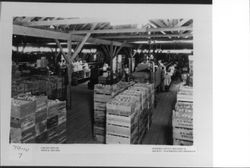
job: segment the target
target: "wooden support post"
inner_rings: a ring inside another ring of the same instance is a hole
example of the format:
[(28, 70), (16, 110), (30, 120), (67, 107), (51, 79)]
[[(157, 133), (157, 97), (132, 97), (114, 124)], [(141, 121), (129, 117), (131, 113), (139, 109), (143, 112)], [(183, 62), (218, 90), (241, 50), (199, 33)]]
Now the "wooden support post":
[(132, 73), (132, 66), (133, 56), (132, 49), (129, 49), (129, 53), (128, 51), (130, 60), (129, 63), (130, 63), (129, 68), (130, 73)]
[[(67, 64), (67, 72), (68, 78), (67, 93), (67, 108), (70, 109), (71, 109), (71, 89), (72, 75), (72, 71), (73, 73), (72, 68), (72, 64), (68, 63)], [(68, 53), (67, 54), (67, 55), (69, 59), (71, 55), (72, 43), (72, 42), (70, 38), (67, 42)]]
[(109, 56), (109, 52), (107, 48), (105, 47), (107, 46), (101, 46), (102, 50), (104, 51), (105, 57), (105, 62)]
[(110, 65), (111, 69), (110, 67), (111, 71), (110, 73), (111, 81), (111, 85), (112, 85), (114, 81), (113, 80), (113, 57), (114, 59), (113, 52), (113, 43), (111, 43), (110, 48), (110, 52), (109, 50), (110, 53), (109, 54), (111, 59), (110, 60)]
[[(117, 48), (115, 45), (113, 48), (113, 56), (112, 54), (113, 59), (117, 56), (116, 52)], [(117, 60), (118, 56), (116, 59), (116, 63), (115, 72), (118, 73), (118, 66), (117, 68), (118, 62), (118, 58)]]
[[(55, 38), (55, 43), (56, 41), (58, 48), (59, 46), (60, 51), (62, 54), (67, 63), (71, 65), (72, 67), (72, 62), (69, 56), (70, 55), (65, 54), (63, 51), (63, 50), (62, 46), (61, 46), (59, 41), (56, 39)], [(70, 50), (71, 52), (71, 49)]]
[(126, 42), (125, 42), (117, 49), (116, 54), (117, 55), (121, 50), (124, 46)]
[(24, 53), (24, 50), (27, 44), (26, 42), (22, 45), (22, 49), (21, 53)]

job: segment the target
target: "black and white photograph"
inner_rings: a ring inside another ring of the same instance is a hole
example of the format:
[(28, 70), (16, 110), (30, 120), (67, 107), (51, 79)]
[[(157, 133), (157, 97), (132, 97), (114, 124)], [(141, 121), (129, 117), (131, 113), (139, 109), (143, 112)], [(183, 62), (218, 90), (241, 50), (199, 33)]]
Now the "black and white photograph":
[[(23, 165), (92, 166), (184, 166), (186, 161), (194, 165), (212, 165), (212, 90), (211, 5), (163, 4), (125, 4), (105, 3), (101, 4), (79, 3), (3, 3), (3, 9), (1, 14), (2, 30), (1, 50), (5, 56), (1, 67), (5, 73), (0, 84), (6, 88), (1, 90), (1, 111), (4, 111), (1, 120), (1, 134), (4, 138), (2, 142), (3, 150), (7, 152), (2, 158), (7, 165), (18, 165), (22, 161)], [(176, 162), (177, 158), (183, 162)]]
[(0, 50), (1, 54), (0, 73), (0, 166), (11, 166), (104, 167), (249, 167), (250, 146), (249, 103), (250, 81), (249, 75), (250, 69), (250, 42), (249, 33), (250, 21), (250, 1), (222, 0), (207, 0), (203, 1), (193, 0), (168, 0), (164, 1), (140, 0), (131, 1), (125, 0), (47, 0), (43, 1), (35, 0), (17, 1), (3, 0), (0, 4)]
[(18, 16), (13, 18), (12, 79), (12, 94), (10, 130), (10, 143), (72, 143), (131, 144), (176, 145), (193, 145), (193, 140), (193, 23), (193, 19), (179, 18), (175, 19), (163, 18), (133, 21), (114, 20), (110, 19), (86, 18), (33, 17)]

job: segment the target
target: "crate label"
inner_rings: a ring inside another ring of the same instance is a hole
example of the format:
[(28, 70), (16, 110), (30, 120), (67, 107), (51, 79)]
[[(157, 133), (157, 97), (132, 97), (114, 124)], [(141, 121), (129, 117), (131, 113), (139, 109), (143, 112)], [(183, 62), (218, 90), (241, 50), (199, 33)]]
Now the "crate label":
[(29, 146), (31, 145), (19, 144), (10, 144), (9, 153), (9, 159), (13, 161), (29, 162), (32, 161), (33, 157), (33, 152), (31, 147)]

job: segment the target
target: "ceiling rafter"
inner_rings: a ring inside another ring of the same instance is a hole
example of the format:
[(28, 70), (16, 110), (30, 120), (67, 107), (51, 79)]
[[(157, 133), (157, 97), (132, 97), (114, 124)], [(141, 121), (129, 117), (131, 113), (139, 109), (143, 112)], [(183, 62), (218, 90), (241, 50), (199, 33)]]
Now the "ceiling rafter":
[[(153, 21), (154, 20), (150, 20), (150, 25), (154, 27), (155, 28), (160, 27), (164, 27), (166, 26), (162, 25), (161, 26)], [(165, 35), (166, 33), (163, 31), (160, 32)]]
[(58, 19), (42, 21), (36, 21), (30, 22), (23, 24), (26, 26), (30, 26), (34, 27), (38, 26), (42, 26), (59, 25), (63, 25), (78, 24), (82, 24), (97, 23), (101, 23), (106, 22), (106, 21), (99, 19), (91, 19), (85, 18), (83, 19), (60, 19), (60, 20)]
[(194, 36), (191, 34), (175, 34), (167, 35), (169, 34), (163, 35), (159, 34), (157, 35), (122, 35), (106, 36), (97, 36), (97, 38), (110, 39), (122, 39), (137, 38), (146, 38), (150, 37), (155, 38), (160, 37), (158, 38), (171, 37), (190, 37)]
[(184, 27), (185, 26), (181, 27), (165, 28), (139, 28), (123, 29), (111, 29), (95, 30), (89, 30), (75, 31), (69, 32), (72, 34), (84, 34), (88, 33), (97, 34), (114, 33), (125, 33), (142, 32), (152, 32), (169, 31), (186, 30), (190, 30), (194, 29), (190, 26), (186, 26)]
[[(72, 35), (68, 33), (58, 32), (49, 30), (33, 28), (29, 27), (21, 26), (17, 25), (13, 25), (13, 34), (15, 35), (19, 35), (36, 37), (54, 39), (63, 40), (67, 40), (71, 38), (72, 38), (72, 41), (82, 41), (83, 37), (84, 36), (78, 35)], [(101, 44), (108, 45), (112, 44), (118, 46), (122, 45), (122, 43), (121, 42), (105, 40), (101, 39), (92, 38), (88, 38), (87, 42), (92, 43), (99, 45)], [(134, 45), (126, 44), (126, 47), (131, 47)]]

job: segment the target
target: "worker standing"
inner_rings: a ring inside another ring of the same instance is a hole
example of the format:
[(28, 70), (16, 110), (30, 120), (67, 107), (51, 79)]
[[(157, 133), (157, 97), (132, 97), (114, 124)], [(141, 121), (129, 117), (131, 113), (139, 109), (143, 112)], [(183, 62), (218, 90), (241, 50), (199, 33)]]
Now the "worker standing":
[(129, 80), (129, 69), (127, 65), (126, 64), (124, 69), (125, 75), (125, 81), (128, 82)]
[(164, 83), (166, 71), (166, 67), (165, 66), (162, 62), (163, 61), (159, 60), (158, 63), (161, 70), (161, 78), (160, 89), (161, 91), (165, 91), (165, 87)]

